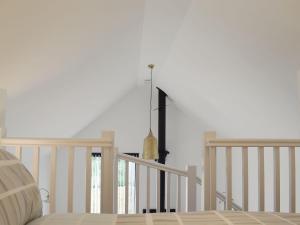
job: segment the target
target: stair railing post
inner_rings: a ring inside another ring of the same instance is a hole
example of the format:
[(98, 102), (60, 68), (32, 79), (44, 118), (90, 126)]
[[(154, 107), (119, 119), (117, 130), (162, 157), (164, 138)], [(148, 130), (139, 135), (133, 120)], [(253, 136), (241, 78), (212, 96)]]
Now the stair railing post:
[(204, 210), (211, 210), (211, 192), (210, 194), (211, 186), (211, 163), (210, 152), (210, 148), (208, 145), (209, 140), (215, 139), (216, 137), (216, 132), (205, 132), (204, 135), (204, 146), (202, 154), (202, 186), (203, 184), (202, 193), (202, 205), (204, 206)]
[(116, 150), (114, 147), (114, 132), (110, 131), (106, 131), (102, 133), (102, 137), (107, 139), (111, 141), (111, 146), (107, 147), (103, 147), (101, 151), (101, 213), (111, 214), (114, 213), (114, 183), (116, 156)]
[(187, 189), (186, 187), (187, 193), (187, 204), (186, 202), (187, 207), (187, 211), (190, 212), (196, 211), (197, 193), (197, 170), (196, 166), (188, 166), (187, 169)]

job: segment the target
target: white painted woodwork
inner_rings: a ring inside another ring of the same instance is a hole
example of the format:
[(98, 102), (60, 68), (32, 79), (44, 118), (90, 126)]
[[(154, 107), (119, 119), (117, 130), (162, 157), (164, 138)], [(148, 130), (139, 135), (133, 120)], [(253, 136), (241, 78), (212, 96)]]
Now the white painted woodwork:
[(248, 206), (249, 206), (248, 202), (249, 194), (248, 177), (248, 147), (243, 147), (242, 150), (242, 195), (243, 207), (242, 205), (243, 211), (248, 211)]
[(176, 212), (181, 212), (181, 176), (179, 175), (177, 175), (177, 196), (176, 196), (177, 198), (176, 201), (177, 199), (176, 204)]
[[(50, 161), (50, 173), (49, 204), (49, 212), (54, 214), (56, 207), (56, 190), (57, 156), (57, 151), (58, 147), (68, 147), (68, 164), (67, 201), (67, 211), (72, 213), (73, 209), (74, 169), (74, 150), (75, 146), (87, 148), (86, 159), (86, 181), (84, 185), (86, 186), (86, 211), (90, 213), (91, 201), (91, 158), (92, 148), (96, 147), (104, 149), (113, 149), (114, 139), (113, 132), (109, 131), (110, 132), (104, 132), (102, 137), (98, 139), (80, 139), (42, 138), (0, 138), (0, 145), (6, 147), (11, 146), (15, 147), (15, 154), (20, 160), (22, 157), (23, 146), (33, 147), (24, 149), (33, 149), (32, 166), (32, 174), (36, 182), (39, 183), (39, 178), (40, 156), (41, 146), (51, 146)], [(113, 151), (109, 151), (114, 154), (109, 158), (115, 159), (117, 150)], [(114, 205), (111, 200), (107, 207)], [(112, 175), (113, 179), (117, 179), (117, 176)]]
[(210, 210), (211, 208), (210, 204), (211, 202), (210, 198), (211, 196), (210, 192), (211, 190), (210, 186), (211, 184), (211, 179), (210, 174), (211, 176), (210, 168), (211, 170), (210, 159), (210, 149), (208, 145), (209, 145), (210, 141), (216, 139), (216, 132), (205, 132), (204, 137), (204, 150), (202, 160), (202, 164), (203, 170), (202, 168), (203, 188), (202, 187), (203, 194), (202, 192), (203, 197), (202, 198), (204, 202), (203, 204), (204, 206), (204, 210)]
[(166, 189), (166, 194), (167, 192), (166, 199), (167, 197), (166, 204), (166, 211), (169, 212), (170, 212), (170, 208), (171, 196), (171, 175), (168, 171), (168, 173), (166, 173), (167, 180)]
[(181, 170), (168, 166), (158, 163), (153, 161), (145, 160), (124, 154), (119, 153), (118, 156), (119, 159), (126, 160), (142, 165), (146, 167), (149, 167), (156, 170), (158, 169), (159, 170), (172, 173), (173, 174), (184, 176), (187, 176), (187, 172), (185, 170)]
[(0, 89), (0, 138), (5, 137), (6, 135), (5, 120), (6, 108), (6, 104), (7, 94), (6, 90), (2, 89)]
[[(118, 148), (115, 148), (115, 152), (116, 156), (115, 154), (116, 159), (115, 157), (114, 168), (114, 196), (113, 195), (114, 199), (114, 213), (118, 213), (118, 165), (119, 159), (117, 158)], [(136, 178), (136, 186), (138, 186), (137, 182), (139, 182)], [(137, 169), (136, 170), (137, 172)]]
[(111, 148), (113, 145), (113, 140), (106, 136), (104, 136), (98, 139), (91, 139), (61, 138), (4, 138), (0, 139), (0, 145), (9, 146), (16, 146), (20, 145), (25, 146), (33, 146), (37, 145), (42, 146), (50, 146), (54, 145), (59, 146), (66, 146), (87, 147), (107, 147)]
[(15, 151), (15, 155), (21, 162), (22, 160), (22, 146), (18, 145), (18, 147), (17, 145)]
[(259, 147), (258, 150), (258, 210), (260, 211), (264, 211), (265, 209), (265, 184), (264, 161), (264, 147)]
[(91, 211), (91, 185), (92, 167), (91, 161), (92, 153), (92, 147), (87, 147), (86, 152), (86, 194), (85, 192), (86, 198), (86, 205), (85, 207), (86, 213), (90, 213)]
[(231, 147), (227, 147), (226, 150), (226, 209), (228, 210), (232, 210), (232, 149)]
[(295, 154), (295, 147), (290, 147), (289, 150), (289, 188), (289, 210), (291, 213), (295, 213), (296, 211), (296, 173)]
[(114, 209), (114, 196), (113, 198), (114, 192), (114, 185), (118, 185), (114, 183), (114, 163), (117, 163), (115, 150), (113, 146), (114, 141), (114, 132), (110, 131), (107, 131), (102, 133), (102, 138), (104, 138), (109, 139), (112, 144), (112, 146), (110, 147), (102, 147), (102, 151), (101, 172), (101, 188), (102, 186), (101, 193), (101, 213), (109, 213), (107, 214), (113, 213)]
[(74, 147), (70, 146), (68, 149), (68, 202), (67, 209), (68, 213), (72, 213), (73, 211), (73, 204), (74, 186)]
[(51, 165), (50, 172), (50, 189), (49, 193), (50, 197), (49, 202), (49, 210), (50, 214), (55, 212), (56, 208), (56, 183), (57, 161), (57, 146), (55, 145), (54, 144), (51, 148), (51, 157), (50, 161)]
[(160, 186), (161, 188), (160, 179), (160, 175), (161, 171), (159, 170), (157, 170), (157, 176), (156, 174), (157, 179), (156, 192), (156, 204), (157, 212), (160, 212), (161, 211), (160, 202), (161, 204), (160, 197)]
[(146, 188), (147, 186), (146, 191), (147, 195), (146, 200), (146, 212), (149, 213), (150, 211), (150, 205), (151, 191), (151, 187), (150, 172), (150, 167), (147, 167), (147, 177)]
[(292, 147), (299, 146), (300, 148), (300, 139), (229, 139), (220, 138), (216, 139), (210, 139), (210, 140), (206, 142), (206, 146), (209, 147), (245, 147), (243, 146), (252, 147)]
[(33, 167), (32, 174), (34, 178), (36, 183), (37, 183), (38, 186), (39, 182), (39, 175), (40, 159), (40, 148), (39, 146), (35, 146), (34, 148), (33, 157), (33, 165), (32, 163)]
[(139, 213), (140, 209), (139, 211), (140, 206), (139, 208), (140, 204), (140, 165), (138, 164), (136, 164), (136, 213)]
[(125, 214), (128, 214), (128, 207), (129, 201), (128, 202), (129, 191), (129, 187), (128, 189), (129, 183), (129, 162), (127, 161), (125, 161)]
[(276, 212), (280, 212), (280, 148), (278, 147), (274, 147), (273, 151), (273, 155), (274, 177), (274, 211)]
[[(230, 162), (233, 147), (238, 147), (242, 148), (242, 209), (248, 212), (249, 196), (248, 160), (248, 151), (253, 149), (249, 147), (256, 147), (258, 152), (258, 211), (265, 211), (265, 163), (264, 152), (266, 147), (273, 147), (274, 165), (274, 211), (280, 212), (281, 203), (280, 202), (281, 195), (280, 194), (280, 151), (282, 147), (289, 147), (289, 177), (290, 175), (289, 184), (289, 198), (290, 212), (296, 212), (296, 181), (295, 148), (300, 146), (300, 139), (228, 139), (212, 137), (208, 138), (206, 132), (205, 137), (204, 163), (204, 189), (209, 186), (209, 190), (205, 192), (204, 199), (209, 199), (211, 203), (204, 202), (204, 209), (215, 209), (214, 205), (215, 201), (214, 192), (215, 194), (215, 168), (216, 156), (215, 149), (218, 147), (226, 147), (226, 160), (227, 194), (227, 199), (230, 199), (230, 194), (232, 197), (232, 187), (228, 186), (232, 181), (232, 175), (230, 175), (233, 169), (227, 166), (233, 162)], [(227, 200), (227, 209), (238, 208), (235, 203)], [(217, 197), (221, 200), (225, 198), (221, 194), (217, 192)], [(206, 180), (205, 177), (209, 177), (209, 184), (205, 185)], [(211, 136), (213, 136), (214, 132), (210, 132)]]
[(187, 193), (187, 200), (186, 204), (187, 208), (187, 211), (190, 212), (196, 211), (197, 187), (196, 188), (197, 180), (197, 171), (196, 166), (188, 166), (187, 169), (187, 174), (188, 172), (187, 179), (187, 189), (186, 187)]
[(210, 167), (210, 202), (210, 209), (212, 210), (216, 210), (216, 190), (216, 172), (217, 174), (216, 167), (216, 147), (210, 147)]

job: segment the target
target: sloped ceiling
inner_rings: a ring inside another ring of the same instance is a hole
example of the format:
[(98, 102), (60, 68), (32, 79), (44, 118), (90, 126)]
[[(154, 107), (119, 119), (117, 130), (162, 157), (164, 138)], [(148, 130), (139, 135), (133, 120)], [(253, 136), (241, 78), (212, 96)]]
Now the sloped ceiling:
[(71, 136), (120, 99), (124, 94), (137, 85), (142, 85), (146, 75), (145, 64), (156, 63), (155, 83), (163, 88), (178, 106), (195, 115), (214, 129), (228, 135), (266, 135), (300, 135), (299, 102), (298, 104), (296, 75), (300, 64), (300, 2), (296, 0), (250, 0), (246, 1), (234, 0), (112, 0), (59, 0), (43, 2), (35, 0), (24, 1), (10, 0), (1, 0), (0, 5), (0, 65), (1, 87), (6, 88), (9, 92), (7, 119), (8, 134), (12, 136)]

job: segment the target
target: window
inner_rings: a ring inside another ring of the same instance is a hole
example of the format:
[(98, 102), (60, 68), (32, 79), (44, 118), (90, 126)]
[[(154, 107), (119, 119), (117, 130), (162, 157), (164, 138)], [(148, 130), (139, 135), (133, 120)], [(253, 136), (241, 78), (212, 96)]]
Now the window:
[[(101, 187), (101, 153), (92, 153), (92, 168), (91, 191), (91, 213), (100, 213), (100, 209)], [(118, 214), (125, 214), (125, 172), (126, 164), (124, 160), (119, 160), (118, 165)], [(136, 213), (135, 206), (136, 208), (136, 188), (135, 190), (136, 184), (136, 168), (135, 163), (129, 162), (129, 167), (128, 174), (129, 172), (128, 188), (129, 192), (128, 199), (128, 213)], [(125, 153), (132, 156), (139, 157), (139, 153)]]

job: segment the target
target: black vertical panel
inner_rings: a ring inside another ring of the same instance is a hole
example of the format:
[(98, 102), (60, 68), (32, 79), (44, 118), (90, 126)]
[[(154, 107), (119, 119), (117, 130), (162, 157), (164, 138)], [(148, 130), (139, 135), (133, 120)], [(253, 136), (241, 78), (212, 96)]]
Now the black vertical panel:
[[(161, 89), (157, 88), (159, 93), (158, 94), (158, 147), (159, 157), (158, 162), (164, 165), (166, 161), (166, 157), (169, 152), (166, 149), (166, 100), (167, 94), (163, 91)], [(160, 182), (161, 186), (160, 191), (160, 204), (161, 212), (165, 212), (165, 172), (161, 171), (160, 176)]]

